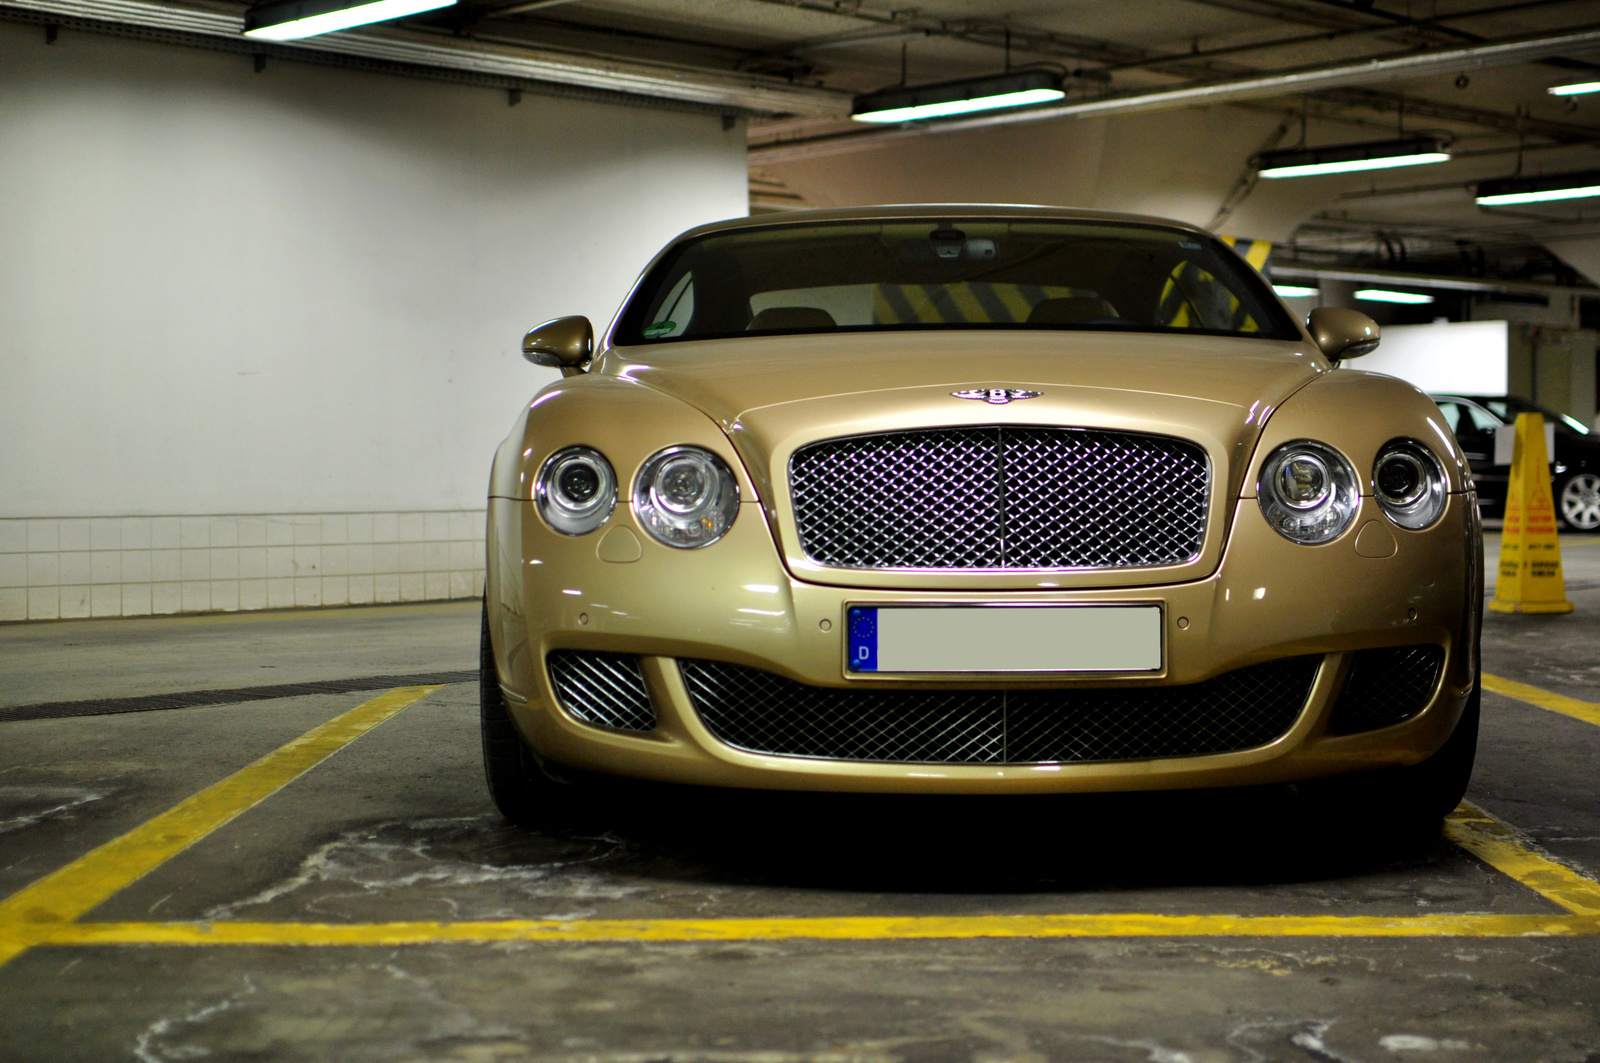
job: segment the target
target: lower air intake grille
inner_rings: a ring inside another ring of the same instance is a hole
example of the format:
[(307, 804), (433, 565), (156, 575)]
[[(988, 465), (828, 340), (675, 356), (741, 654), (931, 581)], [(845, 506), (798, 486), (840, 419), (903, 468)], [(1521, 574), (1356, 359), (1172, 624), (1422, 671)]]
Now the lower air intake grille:
[(718, 662), (687, 660), (679, 662), (690, 696), (703, 722), (721, 742), (752, 752), (840, 760), (912, 763), (1024, 763), (1132, 760), (1232, 752), (1264, 745), (1288, 732), (1302, 711), (1322, 658), (1308, 655), (1240, 669), (1197, 684), (1167, 687), (1030, 690), (881, 690), (811, 687), (762, 671)]
[(1443, 648), (1436, 645), (1415, 645), (1395, 648), (1364, 650), (1356, 653), (1342, 693), (1335, 706), (1329, 725), (1329, 734), (1352, 734), (1390, 726), (1415, 716), (1428, 704), (1438, 681), (1444, 658)]
[(559, 650), (550, 653), (546, 659), (550, 677), (561, 706), (572, 718), (589, 725), (629, 731), (650, 731), (656, 727), (655, 713), (636, 657), (631, 655), (579, 651)]

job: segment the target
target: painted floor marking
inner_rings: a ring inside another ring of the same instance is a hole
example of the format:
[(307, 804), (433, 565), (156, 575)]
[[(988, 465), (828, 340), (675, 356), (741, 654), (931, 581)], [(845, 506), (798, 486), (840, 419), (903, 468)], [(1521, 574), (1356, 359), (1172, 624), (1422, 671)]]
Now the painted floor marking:
[(1444, 830), (1449, 839), (1490, 866), (1574, 914), (1589, 917), (1600, 917), (1600, 884), (1538, 852), (1525, 843), (1509, 825), (1470, 803), (1464, 802), (1446, 819)]
[(85, 922), (62, 920), (35, 927), (28, 945), (319, 946), (395, 946), (507, 942), (678, 942), (809, 939), (824, 940), (1115, 937), (1443, 937), (1600, 936), (1600, 884), (1524, 846), (1514, 829), (1474, 806), (1465, 803), (1445, 823), (1449, 839), (1565, 911), (1551, 914), (1462, 913), (1415, 916), (1247, 916), (1220, 914), (1173, 915), (1148, 913), (780, 918), (518, 920), (328, 924), (292, 922)]
[(775, 918), (529, 920), (339, 924), (284, 922), (63, 923), (52, 927), (42, 943), (64, 945), (157, 944), (203, 946), (387, 946), (514, 941), (614, 942), (675, 942), (800, 939), (857, 940), (1000, 938), (1249, 936), (1272, 937), (1395, 937), (1450, 936), (1491, 937), (1600, 935), (1600, 884), (1528, 847), (1513, 828), (1472, 804), (1464, 803), (1446, 820), (1445, 831), (1451, 841), (1565, 911), (1553, 914), (1434, 914), (1419, 916), (1248, 916), (1217, 914), (1174, 915), (1146, 913)]
[(354, 924), (232, 922), (196, 923), (71, 923), (54, 928), (45, 944), (98, 945), (394, 946), (515, 941), (580, 942), (701, 942), (806, 939), (829, 940), (888, 940), (994, 938), (1259, 936), (1266, 937), (1572, 936), (1600, 934), (1600, 918), (1565, 914), (1522, 915), (1474, 914), (1407, 916), (1261, 916), (1108, 913), (1100, 914), (687, 919), (437, 922)]
[(395, 714), (439, 688), (433, 685), (393, 689), (328, 721), (138, 827), (25, 888), (0, 903), (0, 965), (64, 925), (70, 924), (117, 892), (253, 806)]
[(1131, 913), (1017, 915), (776, 918), (527, 920), (345, 924), (285, 922), (82, 922), (82, 915), (439, 686), (394, 689), (341, 715), (0, 903), (0, 965), (36, 945), (385, 946), (513, 941), (618, 942), (676, 942), (801, 939), (836, 940), (1111, 937), (1397, 937), (1452, 936), (1489, 937), (1600, 935), (1600, 884), (1532, 849), (1511, 826), (1466, 802), (1448, 817), (1444, 830), (1451, 841), (1564, 911), (1544, 914), (1473, 913), (1388, 916), (1179, 914)]
[(1595, 725), (1600, 727), (1600, 703), (1586, 702), (1513, 680), (1487, 674), (1481, 676), (1484, 689)]

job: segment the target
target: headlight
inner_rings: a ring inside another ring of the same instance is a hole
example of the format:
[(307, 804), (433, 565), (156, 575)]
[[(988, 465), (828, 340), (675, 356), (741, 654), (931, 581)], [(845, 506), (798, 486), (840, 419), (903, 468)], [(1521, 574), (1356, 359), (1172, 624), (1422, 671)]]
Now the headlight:
[(703, 547), (720, 539), (733, 524), (739, 509), (738, 484), (732, 472), (724, 462), (709, 451), (689, 446), (673, 446), (657, 452), (642, 465), (633, 489), (633, 507), (639, 523), (649, 535), (665, 545), (688, 549)]
[(606, 522), (614, 507), (617, 496), (616, 479), (610, 464), (602, 454), (590, 448), (575, 446), (558, 451), (546, 460), (535, 484), (534, 498), (541, 517), (556, 531), (570, 535), (579, 535), (591, 532)]
[(1258, 502), (1267, 521), (1281, 534), (1293, 541), (1309, 545), (1329, 542), (1347, 530), (1357, 514), (1360, 502), (1359, 484), (1354, 469), (1342, 455), (1326, 445), (1308, 440), (1288, 442), (1274, 450), (1263, 465), (1258, 486)]
[(1372, 480), (1375, 498), (1386, 516), (1399, 527), (1410, 530), (1419, 530), (1430, 526), (1440, 518), (1447, 503), (1448, 485), (1444, 468), (1434, 453), (1425, 445), (1414, 439), (1396, 439), (1383, 446), (1374, 464)]

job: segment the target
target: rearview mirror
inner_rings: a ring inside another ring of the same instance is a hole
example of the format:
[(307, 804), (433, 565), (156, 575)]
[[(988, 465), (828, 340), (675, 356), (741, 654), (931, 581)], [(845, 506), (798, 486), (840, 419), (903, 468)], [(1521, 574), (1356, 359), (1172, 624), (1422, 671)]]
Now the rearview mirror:
[(534, 365), (562, 368), (564, 372), (578, 372), (592, 358), (594, 339), (593, 329), (589, 320), (582, 316), (569, 316), (551, 320), (537, 326), (526, 333), (522, 345), (523, 356)]
[(1320, 350), (1333, 362), (1368, 354), (1379, 346), (1380, 339), (1380, 327), (1367, 315), (1353, 309), (1319, 308), (1312, 311), (1307, 320), (1307, 327)]

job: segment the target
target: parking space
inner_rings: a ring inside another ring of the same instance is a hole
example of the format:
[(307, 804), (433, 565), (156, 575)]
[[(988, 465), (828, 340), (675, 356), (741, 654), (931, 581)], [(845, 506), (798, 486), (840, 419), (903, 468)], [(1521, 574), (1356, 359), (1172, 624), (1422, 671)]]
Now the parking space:
[[(1486, 620), (1484, 736), (1469, 801), (1435, 841), (1383, 846), (1346, 824), (1311, 819), (1288, 790), (1048, 799), (901, 799), (620, 789), (563, 829), (534, 835), (504, 823), (487, 800), (477, 748), (474, 609), (453, 605), (212, 619), (64, 624), (0, 630), (11, 707), (0, 709), (0, 1015), (11, 1058), (545, 1059), (845, 1059), (1372, 1060), (1424, 1049), (1468, 1058), (1587, 1060), (1600, 1048), (1600, 838), (1600, 709), (1591, 703), (1600, 669), (1600, 548), (1581, 538), (1564, 545), (1576, 614)], [(184, 708), (149, 708), (155, 693), (188, 694)], [(166, 662), (209, 660), (215, 671), (179, 672)], [(272, 683), (248, 682), (261, 663), (274, 663)]]
[(1121, 0), (1117, 3), (847, 0), (0, 0), (0, 854), (0, 1063), (259, 1061), (649, 1063), (1362, 1063), (1410, 1058), (1600, 1063), (1600, 47), (1600, 4), (1530, 0)]

